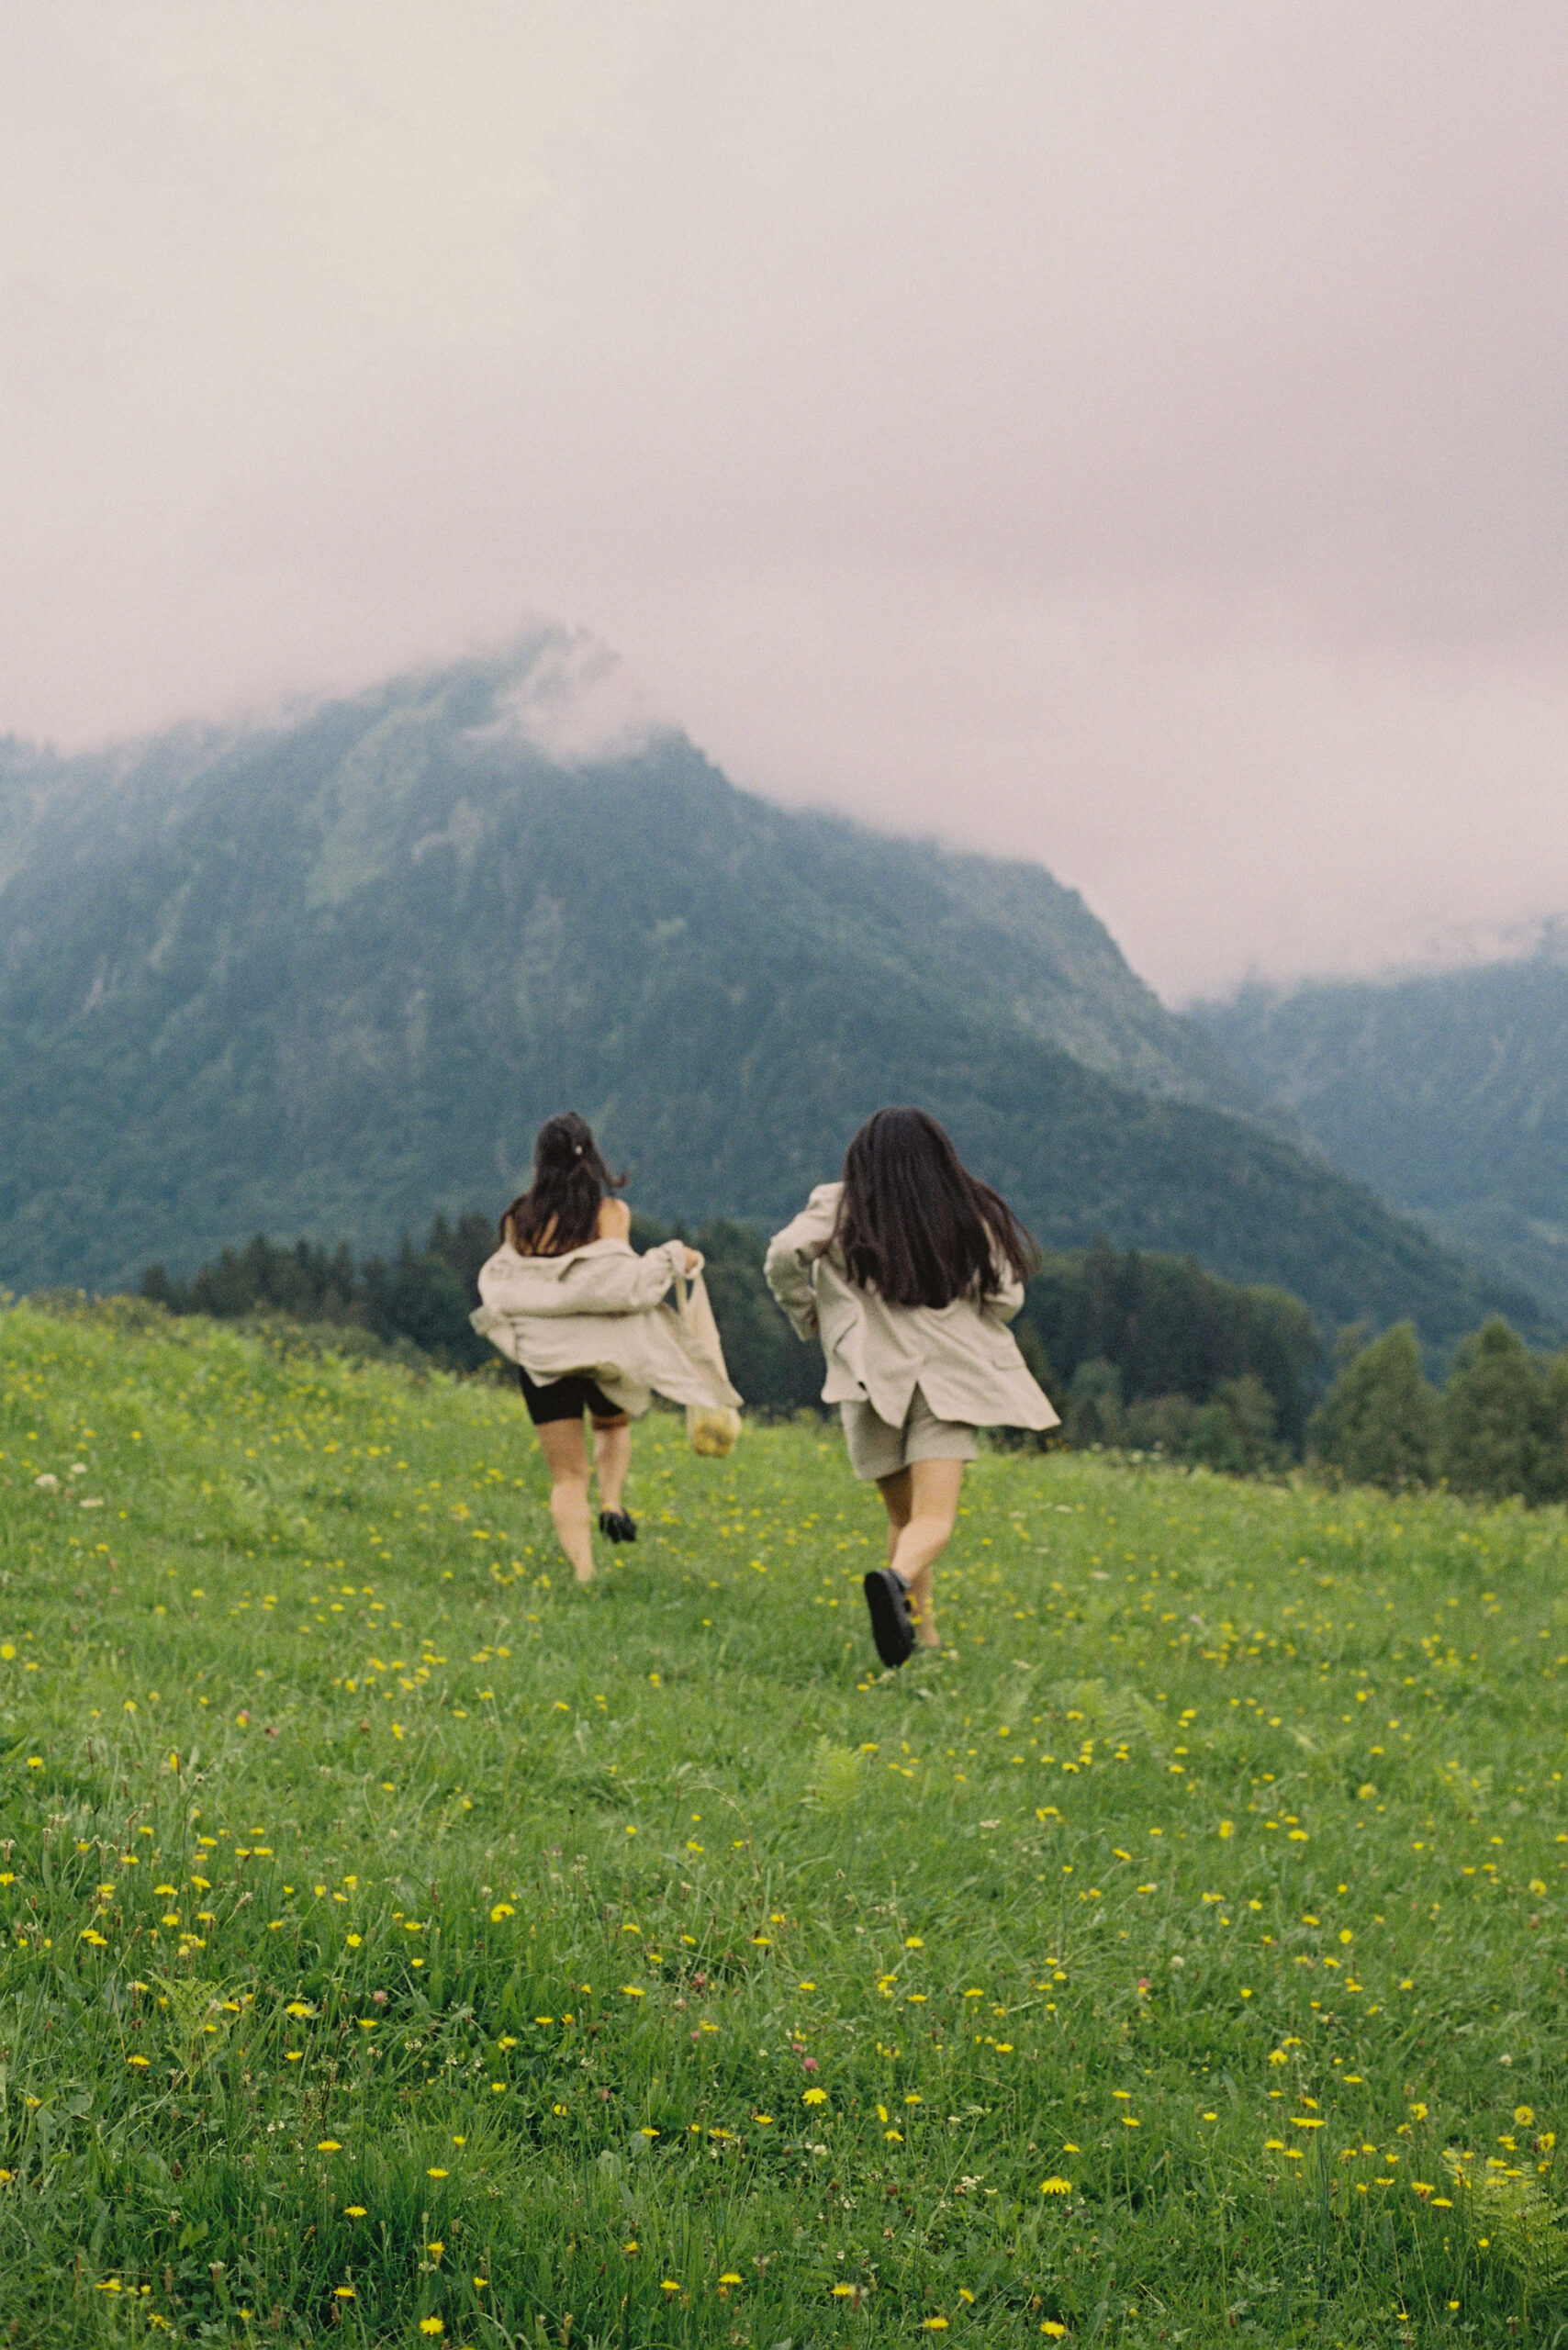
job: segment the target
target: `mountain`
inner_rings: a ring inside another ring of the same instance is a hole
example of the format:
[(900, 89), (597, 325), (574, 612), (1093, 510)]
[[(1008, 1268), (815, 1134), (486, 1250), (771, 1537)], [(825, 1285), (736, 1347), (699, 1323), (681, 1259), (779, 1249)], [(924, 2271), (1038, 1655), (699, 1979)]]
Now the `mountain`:
[(1317, 983), (1280, 990), (1249, 989), (1229, 1002), (1199, 1006), (1195, 1017), (1241, 1069), (1337, 1161), (1424, 1220), (1448, 1241), (1500, 1265), (1562, 1314), (1568, 1313), (1568, 963), (1555, 942), (1528, 959), (1384, 981)]
[(177, 1272), (259, 1228), (382, 1248), (433, 1214), (504, 1202), (521, 1179), (539, 1119), (568, 1102), (594, 1120), (611, 1157), (632, 1162), (636, 1203), (666, 1217), (781, 1219), (839, 1165), (847, 1135), (882, 1101), (923, 1101), (1053, 1247), (1092, 1240), (1193, 1254), (1223, 1275), (1294, 1289), (1326, 1325), (1411, 1315), (1439, 1347), (1500, 1304), (1530, 1327), (1533, 1308), (1455, 1259), (1359, 1185), (1249, 1119), (1249, 1094), (1206, 1035), (1163, 1011), (1079, 898), (1036, 867), (972, 857), (777, 808), (735, 789), (678, 733), (565, 749), (538, 712), (562, 640), (545, 631), (510, 655), (405, 677), (264, 728), (191, 731), (75, 760), (10, 744), (0, 761), (0, 1278), (15, 1286), (124, 1284), (153, 1256)]

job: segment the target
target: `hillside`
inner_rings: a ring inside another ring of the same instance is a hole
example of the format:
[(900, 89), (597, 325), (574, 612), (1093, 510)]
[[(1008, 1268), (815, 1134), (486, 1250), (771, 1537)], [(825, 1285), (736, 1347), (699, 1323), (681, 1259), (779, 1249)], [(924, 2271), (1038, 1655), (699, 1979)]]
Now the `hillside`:
[(1553, 952), (1529, 959), (1380, 983), (1320, 983), (1287, 990), (1249, 990), (1230, 1002), (1199, 1007), (1196, 1017), (1225, 1051), (1339, 1164), (1427, 1221), (1443, 1237), (1503, 1266), (1560, 1313), (1568, 1311), (1568, 964)]
[(669, 1217), (781, 1218), (839, 1162), (847, 1134), (880, 1101), (921, 1099), (1057, 1248), (1092, 1240), (1193, 1254), (1229, 1278), (1293, 1288), (1325, 1325), (1409, 1315), (1440, 1346), (1499, 1303), (1529, 1324), (1531, 1307), (1461, 1266), (1362, 1189), (1238, 1114), (1251, 1098), (1205, 1035), (1164, 1012), (1079, 899), (1038, 869), (968, 857), (778, 809), (738, 791), (678, 735), (588, 767), (553, 761), (518, 715), (544, 639), (516, 655), (402, 679), (267, 730), (172, 737), (79, 761), (9, 747), (0, 772), (0, 1281), (123, 1285), (155, 1256), (178, 1271), (257, 1228), (377, 1247), (514, 1186), (540, 1117), (570, 1101), (596, 1122), (612, 1156), (633, 1162), (636, 1204)]
[(813, 1427), (755, 1427), (727, 1461), (697, 1459), (674, 1417), (639, 1427), (628, 1498), (643, 1530), (577, 1592), (554, 1550), (543, 1464), (515, 1393), (372, 1363), (358, 1371), (118, 1302), (64, 1315), (0, 1310), (0, 1998), (9, 2022), (0, 2125), (0, 2336), (24, 2350), (532, 2344), (905, 2350), (926, 2331), (967, 2350), (1328, 2344), (1479, 2350), (1551, 2342), (1561, 2310), (1524, 2193), (1560, 2202), (1561, 1927), (1568, 1854), (1562, 1515), (1117, 1467), (1092, 1457), (986, 1451), (936, 1578), (945, 1653), (879, 1676), (858, 1583), (882, 1544), (880, 1506)]

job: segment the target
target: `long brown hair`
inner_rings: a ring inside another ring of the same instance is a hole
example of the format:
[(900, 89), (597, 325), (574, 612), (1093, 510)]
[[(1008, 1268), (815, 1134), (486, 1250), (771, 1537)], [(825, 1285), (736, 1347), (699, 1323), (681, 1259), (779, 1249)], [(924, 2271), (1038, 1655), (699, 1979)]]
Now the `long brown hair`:
[(589, 1125), (574, 1111), (548, 1118), (535, 1138), (532, 1185), (510, 1203), (499, 1219), (499, 1237), (521, 1253), (563, 1255), (594, 1239), (599, 1204), (606, 1192), (621, 1190), (627, 1177), (612, 1175), (599, 1152)]
[(850, 1142), (844, 1165), (844, 1186), (834, 1236), (851, 1281), (895, 1305), (945, 1307), (961, 1295), (982, 1299), (998, 1294), (1002, 1285), (999, 1257), (1021, 1281), (1037, 1268), (1038, 1253), (1029, 1234), (997, 1193), (967, 1171), (945, 1129), (924, 1110), (908, 1106), (883, 1108), (871, 1117)]

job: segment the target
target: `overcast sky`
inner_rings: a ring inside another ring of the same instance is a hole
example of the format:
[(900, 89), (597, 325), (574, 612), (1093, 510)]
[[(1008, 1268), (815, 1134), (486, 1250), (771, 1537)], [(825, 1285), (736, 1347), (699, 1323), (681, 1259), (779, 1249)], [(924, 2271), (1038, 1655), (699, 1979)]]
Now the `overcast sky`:
[(1039, 859), (1080, 889), (1169, 999), (1270, 975), (1484, 950), (1567, 908), (1568, 9), (1530, 0), (3, 0), (0, 46), (0, 728), (74, 744), (372, 677), (559, 615), (614, 644), (651, 699), (746, 787)]

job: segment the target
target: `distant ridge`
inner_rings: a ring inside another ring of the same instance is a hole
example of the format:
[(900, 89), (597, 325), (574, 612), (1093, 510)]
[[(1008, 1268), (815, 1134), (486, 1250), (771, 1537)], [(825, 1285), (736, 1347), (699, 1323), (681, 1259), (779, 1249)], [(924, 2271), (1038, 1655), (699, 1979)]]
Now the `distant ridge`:
[(1500, 1267), (1562, 1315), (1568, 1314), (1568, 966), (1561, 930), (1553, 926), (1532, 956), (1462, 969), (1363, 981), (1319, 982), (1276, 990), (1249, 989), (1228, 1002), (1199, 1006), (1195, 1017), (1241, 1069), (1342, 1165), (1423, 1219), (1449, 1242)]
[[(1294, 1288), (1325, 1325), (1411, 1314), (1439, 1347), (1500, 1303), (1530, 1326), (1534, 1307), (1458, 1261), (1357, 1185), (1249, 1118), (1259, 1100), (1204, 1032), (1163, 1010), (1079, 897), (1037, 867), (969, 856), (776, 807), (735, 789), (678, 733), (644, 729), (599, 749), (562, 722), (563, 634), (543, 630), (509, 654), (399, 678), (265, 729), (194, 730), (74, 760), (10, 744), (0, 754), (0, 1275), (13, 1286), (123, 1284), (155, 1255), (177, 1271), (259, 1228), (384, 1247), (432, 1214), (508, 1196), (542, 1115), (570, 1102), (596, 1122), (613, 1158), (633, 1160), (637, 1203), (664, 1215), (780, 1218), (837, 1166), (853, 1126), (882, 1100), (919, 1099), (947, 1121), (973, 1162), (1015, 1197), (1043, 1239), (1188, 1250), (1224, 1275)], [(530, 722), (541, 677), (553, 680), (548, 726)]]

